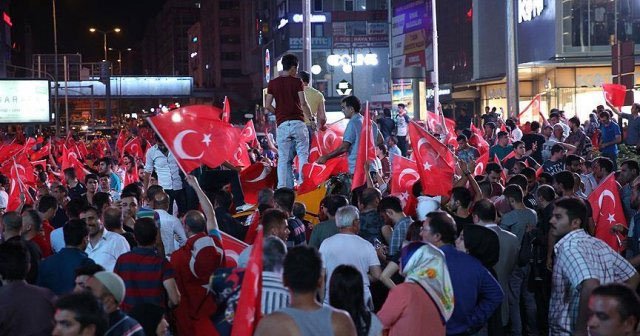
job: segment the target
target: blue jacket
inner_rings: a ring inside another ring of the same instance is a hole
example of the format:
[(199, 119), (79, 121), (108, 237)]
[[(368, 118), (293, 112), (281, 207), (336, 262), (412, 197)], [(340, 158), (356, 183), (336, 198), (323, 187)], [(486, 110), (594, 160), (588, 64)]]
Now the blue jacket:
[(455, 299), (455, 304), (453, 314), (446, 324), (447, 335), (459, 334), (478, 329), (487, 323), (489, 319), (502, 302), (504, 294), (498, 282), (480, 262), (474, 257), (459, 251), (453, 245), (444, 245), (440, 249), (444, 252), (452, 283)]
[(94, 264), (94, 261), (88, 257), (86, 253), (76, 248), (69, 248), (65, 247), (58, 253), (48, 257), (40, 262), (37, 281), (37, 285), (49, 289), (57, 295), (69, 293), (72, 291), (75, 285), (75, 271), (77, 267)]

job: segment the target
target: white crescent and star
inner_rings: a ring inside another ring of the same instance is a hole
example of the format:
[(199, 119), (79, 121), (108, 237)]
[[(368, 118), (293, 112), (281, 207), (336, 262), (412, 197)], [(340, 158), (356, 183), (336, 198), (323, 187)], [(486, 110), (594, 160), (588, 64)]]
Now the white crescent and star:
[(317, 167), (321, 168), (320, 173), (318, 173), (318, 175), (322, 174), (326, 169), (326, 165), (322, 164), (319, 164), (315, 162), (313, 162), (312, 164), (311, 162), (311, 167), (309, 173), (310, 171), (310, 177), (314, 176), (313, 172), (315, 167)]
[(403, 177), (404, 177), (408, 175), (415, 178), (412, 180), (408, 180), (406, 184), (413, 183), (416, 181), (420, 178), (419, 174), (413, 169), (409, 168), (404, 168), (399, 175), (398, 179), (398, 183), (402, 186)]
[(173, 142), (174, 151), (175, 149), (177, 156), (182, 159), (193, 160), (198, 160), (202, 158), (204, 154), (202, 151), (198, 156), (192, 156), (188, 154), (184, 151), (183, 144), (183, 139), (186, 135), (199, 132), (189, 129), (181, 131), (174, 139)]
[(271, 171), (270, 167), (266, 166), (264, 166), (262, 171), (260, 175), (254, 179), (246, 181), (247, 182), (258, 182), (263, 180), (268, 176)]
[(616, 204), (616, 202), (613, 194), (612, 191), (607, 189), (608, 190), (604, 190), (600, 195), (598, 201), (598, 205), (601, 209), (602, 205), (602, 203), (605, 197), (610, 197), (613, 202), (613, 207), (611, 208), (615, 208)]
[(475, 167), (474, 174), (477, 175), (481, 175), (483, 173), (484, 169), (484, 164), (483, 162), (479, 162), (477, 166)]
[[(331, 149), (331, 147), (337, 138), (337, 134), (332, 130), (328, 129), (324, 135), (323, 138), (323, 147), (330, 151)], [(331, 142), (329, 144), (328, 141), (329, 137), (331, 140)]]

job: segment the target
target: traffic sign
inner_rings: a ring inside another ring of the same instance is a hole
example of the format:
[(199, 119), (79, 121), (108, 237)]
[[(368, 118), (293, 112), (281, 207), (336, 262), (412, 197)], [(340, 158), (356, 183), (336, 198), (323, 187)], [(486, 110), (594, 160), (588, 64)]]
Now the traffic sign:
[(341, 80), (336, 86), (336, 91), (339, 95), (343, 96), (347, 96), (351, 94), (353, 90), (352, 84), (345, 80)]

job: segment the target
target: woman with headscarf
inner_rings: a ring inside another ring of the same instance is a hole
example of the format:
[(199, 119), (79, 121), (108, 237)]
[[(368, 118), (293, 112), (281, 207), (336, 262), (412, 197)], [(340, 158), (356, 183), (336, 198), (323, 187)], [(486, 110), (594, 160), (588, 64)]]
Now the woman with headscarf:
[(446, 335), (445, 323), (450, 317), (454, 309), (453, 291), (443, 252), (432, 245), (419, 242), (414, 242), (403, 248), (401, 256), (401, 271), (405, 278), (405, 282), (393, 288), (378, 315), (385, 329), (389, 331), (388, 335), (392, 336), (399, 335), (407, 336), (414, 335), (428, 336), (433, 335)]

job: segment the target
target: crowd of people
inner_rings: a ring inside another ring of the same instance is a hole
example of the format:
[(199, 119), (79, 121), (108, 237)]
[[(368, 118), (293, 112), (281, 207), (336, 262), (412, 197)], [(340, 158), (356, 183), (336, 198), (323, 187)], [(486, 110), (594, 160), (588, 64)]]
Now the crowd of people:
[[(78, 165), (64, 168), (72, 138), (53, 140), (45, 163), (35, 164), (33, 189), (0, 174), (1, 239), (0, 250), (0, 335), (231, 335), (247, 300), (242, 300), (244, 278), (251, 276), (252, 266), (261, 265), (258, 310), (261, 316), (248, 330), (257, 335), (637, 335), (640, 318), (640, 300), (636, 292), (640, 279), (640, 167), (636, 159), (620, 156), (619, 146), (640, 150), (640, 104), (633, 105), (630, 114), (598, 105), (588, 123), (555, 109), (539, 120), (521, 124), (488, 107), (476, 126), (464, 110), (452, 131), (445, 126), (444, 115), (436, 128), (427, 124), (430, 135), (448, 145), (456, 158), (452, 187), (443, 194), (434, 194), (417, 179), (411, 183), (409, 198), (393, 193), (390, 185), (399, 177), (393, 161), (414, 157), (418, 143), (409, 130), (413, 124), (403, 104), (394, 118), (387, 110), (370, 127), (376, 146), (376, 158), (364, 163), (367, 183), (353, 186), (363, 127), (368, 127), (359, 98), (351, 96), (342, 99), (342, 110), (348, 120), (340, 145), (309, 162), (310, 137), (327, 128), (323, 96), (308, 85), (309, 74), (298, 74), (295, 55), (283, 56), (283, 74), (269, 82), (266, 103), (277, 119), (276, 137), (249, 149), (252, 161), (277, 166), (277, 184), (258, 191), (256, 205), (245, 202), (237, 168), (227, 162), (206, 174), (182, 172), (175, 157), (159, 136), (145, 135), (142, 156), (117, 143), (100, 144), (99, 154), (86, 153)], [(302, 184), (304, 164), (323, 164), (338, 157), (346, 157), (347, 171), (338, 183), (347, 183), (347, 188), (331, 188), (321, 201), (318, 216), (312, 219), (295, 191)], [(612, 199), (625, 217), (604, 214), (610, 225), (603, 229), (602, 210)], [(229, 236), (251, 244), (234, 255), (228, 251)], [(628, 120), (623, 136), (615, 115)], [(597, 195), (605, 182), (615, 186)], [(33, 152), (48, 144), (36, 143)]]

